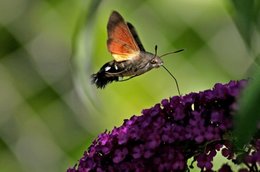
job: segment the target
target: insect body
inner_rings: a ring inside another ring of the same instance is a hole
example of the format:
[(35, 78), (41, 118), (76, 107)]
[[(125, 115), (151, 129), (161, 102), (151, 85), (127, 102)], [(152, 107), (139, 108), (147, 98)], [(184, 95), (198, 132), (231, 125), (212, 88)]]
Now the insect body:
[(121, 78), (126, 77), (131, 77), (126, 80), (142, 74), (154, 68), (160, 67), (163, 63), (161, 59), (160, 58), (153, 55), (153, 54), (140, 52), (140, 54), (136, 58), (140, 58), (140, 60), (129, 60), (118, 62), (115, 60), (111, 61), (107, 63), (102, 66), (98, 73), (92, 75), (92, 82), (95, 83), (98, 88), (103, 88), (110, 82), (117, 81)]

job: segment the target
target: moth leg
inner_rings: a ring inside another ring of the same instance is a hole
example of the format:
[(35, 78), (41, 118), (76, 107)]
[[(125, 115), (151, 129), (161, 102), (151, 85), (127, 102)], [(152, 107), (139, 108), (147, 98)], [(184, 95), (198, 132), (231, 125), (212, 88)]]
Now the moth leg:
[(119, 80), (116, 82), (120, 82), (127, 81), (139, 75), (135, 75), (133, 76), (132, 76), (126, 79)]

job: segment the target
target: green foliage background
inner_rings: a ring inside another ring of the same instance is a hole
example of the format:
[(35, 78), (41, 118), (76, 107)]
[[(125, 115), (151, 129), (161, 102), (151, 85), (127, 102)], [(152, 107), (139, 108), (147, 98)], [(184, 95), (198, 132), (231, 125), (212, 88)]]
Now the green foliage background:
[(0, 0), (0, 163), (1, 171), (50, 171), (65, 171), (69, 166), (73, 166), (93, 140), (100, 133), (122, 124), (123, 120), (135, 114), (139, 115), (143, 108), (148, 108), (163, 99), (177, 94), (176, 86), (168, 74), (162, 69), (157, 69), (127, 82), (113, 83), (103, 90), (99, 90), (90, 84), (89, 77), (92, 73), (97, 72), (104, 63), (112, 59), (106, 48), (106, 26), (108, 18), (112, 10), (118, 10), (126, 20), (134, 24), (145, 47), (149, 52), (154, 52), (154, 46), (158, 45), (158, 54), (185, 48), (184, 52), (169, 56), (164, 58), (165, 65), (175, 76), (178, 80), (182, 94), (199, 91), (210, 88), (217, 82), (224, 82), (246, 78), (257, 68), (257, 60), (253, 59), (258, 56), (260, 44), (259, 33), (259, 1), (241, 0), (226, 1), (214, 0), (209, 1), (199, 0), (143, 0), (122, 1), (118, 0), (94, 1), (68, 0)]

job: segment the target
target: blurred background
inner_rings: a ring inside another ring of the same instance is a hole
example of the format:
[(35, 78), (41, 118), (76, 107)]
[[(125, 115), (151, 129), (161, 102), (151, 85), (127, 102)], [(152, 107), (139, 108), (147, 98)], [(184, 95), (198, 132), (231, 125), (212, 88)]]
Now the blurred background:
[[(154, 46), (158, 44), (158, 55), (184, 48), (183, 52), (164, 57), (165, 66), (169, 69), (178, 80), (182, 95), (210, 88), (217, 82), (225, 83), (231, 80), (237, 80), (248, 77), (255, 67), (254, 58), (259, 51), (260, 43), (258, 26), (246, 22), (252, 22), (247, 18), (239, 17), (239, 10), (243, 11), (243, 6), (236, 5), (235, 1), (206, 0), (141, 0), (124, 1), (116, 0), (84, 0), (0, 0), (0, 163), (1, 171), (26, 171), (49, 172), (64, 171), (75, 164), (98, 134), (107, 130), (112, 130), (114, 126), (120, 126), (124, 120), (134, 115), (139, 115), (144, 108), (149, 108), (162, 100), (178, 94), (174, 81), (161, 67), (126, 82), (113, 83), (101, 90), (90, 84), (89, 78), (92, 73), (96, 73), (104, 63), (112, 60), (112, 56), (108, 53), (106, 46), (107, 33), (106, 27), (109, 16), (113, 10), (119, 11), (124, 18), (135, 26), (142, 42), (147, 51), (154, 52)], [(259, 3), (255, 1), (245, 1), (250, 8), (256, 4), (259, 10)], [(240, 18), (245, 22), (239, 25)]]

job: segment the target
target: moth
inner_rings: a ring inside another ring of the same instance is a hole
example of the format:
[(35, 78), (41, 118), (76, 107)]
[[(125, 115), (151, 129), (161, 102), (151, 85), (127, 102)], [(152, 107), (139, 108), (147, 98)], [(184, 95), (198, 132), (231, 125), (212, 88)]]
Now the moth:
[(103, 65), (97, 73), (91, 75), (91, 79), (92, 83), (96, 85), (97, 88), (105, 88), (106, 85), (114, 81), (126, 81), (130, 79), (143, 74), (149, 71), (154, 68), (158, 68), (162, 66), (174, 79), (177, 85), (178, 92), (180, 95), (178, 84), (176, 79), (167, 69), (163, 64), (161, 57), (170, 54), (182, 51), (183, 49), (173, 52), (167, 53), (161, 56), (157, 56), (157, 46), (155, 46), (155, 54), (146, 51), (142, 44), (134, 27), (131, 23), (125, 21), (121, 15), (117, 11), (113, 11), (109, 18), (107, 26), (108, 37), (107, 44), (108, 51), (112, 54), (114, 60), (108, 62)]

